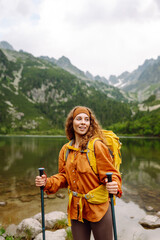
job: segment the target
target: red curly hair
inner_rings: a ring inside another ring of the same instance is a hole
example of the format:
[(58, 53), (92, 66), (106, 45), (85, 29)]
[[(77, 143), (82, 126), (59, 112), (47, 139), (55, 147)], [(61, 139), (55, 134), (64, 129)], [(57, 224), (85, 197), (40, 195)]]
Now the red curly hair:
[[(88, 141), (92, 138), (97, 137), (99, 137), (100, 138), (102, 142), (106, 144), (106, 141), (104, 136), (102, 132), (102, 129), (92, 110), (90, 108), (86, 107), (85, 107), (88, 111), (90, 115), (90, 125), (88, 130), (86, 134), (82, 136), (82, 138), (79, 146), (82, 150), (86, 149)], [(66, 120), (65, 127), (66, 136), (68, 139), (69, 140), (75, 140), (75, 135), (73, 127), (73, 114), (75, 110), (79, 107), (83, 107), (81, 106), (77, 106), (73, 108), (69, 113)]]

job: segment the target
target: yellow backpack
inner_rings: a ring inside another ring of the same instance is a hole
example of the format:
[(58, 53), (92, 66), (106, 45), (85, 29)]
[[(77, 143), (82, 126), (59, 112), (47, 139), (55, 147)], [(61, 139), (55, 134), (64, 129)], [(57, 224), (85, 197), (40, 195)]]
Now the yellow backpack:
[[(119, 171), (120, 167), (120, 165), (122, 162), (120, 148), (121, 150), (121, 142), (119, 141), (119, 137), (112, 131), (106, 130), (102, 130), (104, 135), (106, 139), (107, 145), (111, 154), (113, 158), (113, 164), (118, 171)], [(98, 173), (97, 170), (96, 160), (94, 148), (94, 145), (97, 140), (101, 140), (98, 138), (94, 138), (90, 140), (87, 145), (87, 149), (81, 152), (86, 152), (88, 161), (91, 167), (95, 173), (96, 174)], [(71, 140), (68, 144), (66, 150), (65, 156), (65, 160), (66, 162), (69, 152), (71, 149), (76, 150), (72, 145), (73, 141)]]

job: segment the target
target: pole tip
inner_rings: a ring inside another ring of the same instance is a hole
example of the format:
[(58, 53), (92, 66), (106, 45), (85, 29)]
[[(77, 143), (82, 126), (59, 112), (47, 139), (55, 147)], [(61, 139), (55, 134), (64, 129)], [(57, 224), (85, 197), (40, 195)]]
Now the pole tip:
[(38, 168), (39, 171), (45, 170), (45, 168)]
[(112, 176), (113, 173), (111, 172), (106, 173), (107, 176)]

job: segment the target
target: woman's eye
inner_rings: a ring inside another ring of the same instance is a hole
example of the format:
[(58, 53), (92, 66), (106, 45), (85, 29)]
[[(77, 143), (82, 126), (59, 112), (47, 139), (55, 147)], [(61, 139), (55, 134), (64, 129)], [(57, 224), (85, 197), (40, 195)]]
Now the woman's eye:
[(85, 121), (89, 121), (89, 118), (86, 118)]
[[(82, 117), (77, 117), (76, 119), (77, 121), (81, 121), (82, 119)], [(87, 122), (89, 121), (89, 118), (84, 118), (83, 120)]]

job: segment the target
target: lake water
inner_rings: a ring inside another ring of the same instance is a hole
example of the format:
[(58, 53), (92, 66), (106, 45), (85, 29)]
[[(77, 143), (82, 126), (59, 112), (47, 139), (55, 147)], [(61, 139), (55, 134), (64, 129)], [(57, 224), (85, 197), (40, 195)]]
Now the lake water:
[[(40, 167), (45, 167), (45, 170), (48, 176), (55, 174), (58, 170), (58, 157), (59, 151), (64, 143), (66, 142), (66, 138), (62, 137), (49, 137), (27, 136), (23, 137), (17, 136), (13, 137), (7, 136), (0, 136), (0, 202), (6, 202), (6, 206), (0, 206), (0, 224), (6, 226), (13, 223), (17, 224), (23, 219), (34, 215), (40, 212), (40, 189), (35, 187), (34, 182), (35, 176), (39, 174), (37, 169)], [(133, 239), (158, 240), (157, 236), (160, 234), (159, 229), (153, 230), (145, 230), (138, 224), (139, 218), (144, 217), (146, 214), (154, 214), (160, 210), (160, 139), (150, 138), (130, 138), (120, 137), (120, 141), (122, 142), (122, 160), (123, 162), (120, 169), (122, 174), (123, 184), (123, 197), (117, 201), (116, 207), (118, 224), (120, 235), (119, 239), (128, 240)], [(51, 196), (45, 200), (45, 211), (46, 213), (51, 211), (58, 210), (66, 212), (68, 199), (65, 188), (59, 191), (66, 195), (65, 199), (61, 199), (54, 196)], [(132, 238), (127, 234), (131, 233), (129, 226), (136, 229), (132, 234)], [(153, 207), (153, 211), (149, 213), (145, 209), (150, 206)], [(126, 220), (128, 226), (126, 231)], [(135, 231), (139, 231), (137, 236)], [(152, 235), (152, 239), (148, 237)], [(124, 237), (124, 232), (126, 237)]]

